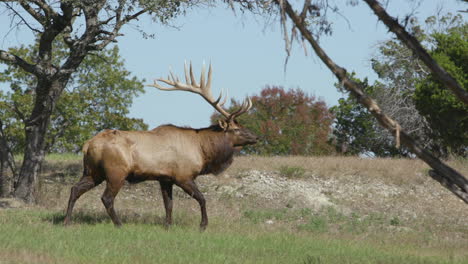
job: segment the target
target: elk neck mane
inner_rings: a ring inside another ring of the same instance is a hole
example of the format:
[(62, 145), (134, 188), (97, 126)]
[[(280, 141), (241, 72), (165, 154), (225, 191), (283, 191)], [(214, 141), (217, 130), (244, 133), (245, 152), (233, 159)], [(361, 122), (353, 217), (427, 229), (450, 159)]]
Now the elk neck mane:
[(198, 130), (197, 132), (200, 133), (201, 139), (201, 147), (204, 159), (204, 165), (201, 174), (206, 174), (211, 173), (216, 175), (222, 172), (232, 163), (235, 150), (233, 144), (229, 140), (222, 128), (218, 125), (213, 125), (207, 128)]

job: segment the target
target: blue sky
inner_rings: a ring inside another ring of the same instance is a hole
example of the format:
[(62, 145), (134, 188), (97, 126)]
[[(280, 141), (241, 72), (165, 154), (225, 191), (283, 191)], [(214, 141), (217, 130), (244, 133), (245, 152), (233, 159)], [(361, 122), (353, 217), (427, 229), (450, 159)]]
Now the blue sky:
[[(309, 48), (306, 57), (302, 46), (295, 44), (285, 72), (284, 65), (286, 54), (279, 24), (274, 22), (267, 24), (262, 17), (256, 17), (249, 14), (234, 13), (224, 5), (192, 9), (172, 22), (173, 27), (161, 26), (145, 18), (138, 22), (139, 27), (148, 33), (157, 35), (154, 39), (144, 39), (134, 25), (126, 26), (122, 32), (126, 35), (120, 38), (118, 44), (127, 69), (134, 75), (151, 83), (153, 79), (167, 76), (170, 68), (182, 78), (184, 61), (192, 61), (197, 77), (203, 62), (213, 64), (213, 92), (215, 96), (223, 89), (229, 90), (230, 97), (241, 99), (249, 95), (258, 94), (265, 85), (280, 85), (286, 88), (300, 88), (308, 93), (324, 100), (329, 106), (334, 105), (341, 96), (334, 86), (336, 79)], [(334, 35), (320, 39), (321, 45), (335, 62), (351, 71), (355, 71), (360, 78), (369, 77), (372, 81), (376, 77), (370, 66), (369, 60), (378, 42), (393, 37), (377, 19), (367, 5), (360, 1), (357, 7), (346, 6), (342, 8), (342, 14), (346, 19), (339, 16), (332, 16)], [(148, 86), (145, 93), (135, 99), (129, 115), (143, 119), (151, 128), (168, 123), (185, 126), (200, 127), (209, 126), (209, 118), (213, 110), (200, 96), (185, 92), (165, 92)], [(465, 9), (467, 5), (455, 0), (424, 0), (415, 13), (421, 20), (434, 13), (443, 5), (444, 12)], [(0, 48), (5, 49), (13, 45), (18, 45), (31, 37), (25, 32), (14, 32), (9, 34), (7, 38), (3, 37), (8, 30), (9, 20), (3, 14), (0, 18)], [(418, 1), (391, 0), (387, 11), (393, 16), (403, 17), (410, 12)]]

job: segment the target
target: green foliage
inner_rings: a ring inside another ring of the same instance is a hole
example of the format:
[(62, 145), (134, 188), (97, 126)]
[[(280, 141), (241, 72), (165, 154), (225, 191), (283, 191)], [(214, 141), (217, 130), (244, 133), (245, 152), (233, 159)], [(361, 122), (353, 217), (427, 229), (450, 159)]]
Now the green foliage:
[[(440, 82), (433, 74), (429, 74), (426, 78), (422, 79), (417, 86), (414, 96), (415, 103), (418, 110), (428, 121), (433, 131), (433, 136), (440, 138), (445, 146), (449, 149), (449, 152), (464, 156), (467, 155), (468, 141), (468, 107), (454, 96), (452, 92), (445, 87)], [(465, 90), (467, 89), (468, 79), (468, 22), (463, 25), (451, 29), (447, 32), (443, 33), (435, 33), (431, 35), (435, 43), (435, 47), (431, 52), (431, 54), (441, 67), (442, 67), (456, 79)]]
[[(266, 86), (259, 94), (251, 97), (253, 106), (250, 112), (242, 115), (238, 118), (239, 123), (258, 135), (260, 139), (255, 145), (246, 147), (243, 151), (246, 153), (265, 155), (327, 155), (333, 152), (333, 147), (327, 142), (331, 133), (331, 125), (333, 118), (324, 101), (316, 99), (314, 96), (309, 96), (300, 89), (290, 90), (286, 90), (282, 87), (270, 86)], [(240, 102), (232, 100), (231, 107), (227, 110), (231, 112), (240, 107)], [(214, 113), (211, 119), (214, 124), (219, 117), (219, 114)]]
[(293, 166), (281, 166), (279, 169), (280, 174), (285, 177), (288, 178), (303, 178), (305, 174), (305, 169), (301, 167)]
[[(392, 39), (379, 44), (377, 53), (371, 60), (373, 69), (379, 77), (378, 81), (371, 85), (366, 81), (354, 80), (360, 83), (366, 93), (376, 100), (383, 111), (399, 122), (402, 128), (414, 138), (418, 139), (425, 148), (432, 150), (435, 154), (443, 156), (449, 154), (466, 155), (468, 139), (468, 108), (438, 82), (423, 63), (404, 45), (396, 40)], [(404, 149), (396, 149), (393, 137), (389, 132), (383, 129), (365, 108), (358, 104), (356, 100), (349, 96), (339, 100), (338, 106), (331, 108), (336, 117), (334, 135), (337, 149), (343, 153), (355, 155), (355, 154), (371, 152), (377, 156), (406, 156), (410, 154)], [(431, 17), (426, 20), (427, 32), (423, 30), (416, 20), (412, 20), (410, 27), (412, 34), (418, 38), (428, 49), (432, 49), (431, 55), (437, 60), (439, 64), (460, 82), (466, 90), (468, 57), (467, 26), (460, 15), (455, 16), (448, 14), (441, 17)]]
[(393, 217), (390, 221), (390, 225), (395, 226), (400, 226), (401, 224), (401, 220), (397, 217)]
[[(86, 57), (78, 69), (73, 75), (66, 88), (57, 102), (55, 110), (52, 114), (47, 141), (49, 151), (58, 152), (78, 152), (85, 141), (101, 130), (106, 129), (140, 130), (148, 128), (141, 119), (129, 118), (127, 116), (134, 97), (144, 91), (142, 81), (133, 76), (124, 68), (123, 61), (120, 57), (118, 47), (114, 47)], [(0, 91), (0, 117), (3, 122), (5, 132), (8, 136), (8, 141), (15, 153), (22, 152), (25, 143), (24, 128), (24, 119), (31, 114), (35, 94), (34, 87), (36, 81), (29, 75), (15, 67), (10, 66), (0, 74), (0, 82), (10, 82), (11, 91)], [(36, 48), (32, 46), (27, 48), (23, 47), (9, 50), (13, 53), (31, 60)], [(65, 54), (63, 42), (56, 42), (56, 51), (54, 60), (62, 60)]]
[[(350, 94), (345, 98), (340, 98), (337, 105), (332, 107), (331, 110), (335, 117), (333, 134), (335, 146), (338, 152), (348, 155), (357, 155), (361, 154), (372, 153), (377, 156), (382, 157), (400, 155), (404, 155), (400, 150), (395, 148), (395, 144), (390, 138), (386, 140), (381, 140), (382, 135), (380, 129), (373, 116), (369, 113), (365, 107), (358, 103), (356, 99)], [(353, 80), (360, 84), (363, 90), (371, 97), (382, 87), (377, 83), (372, 86), (368, 84), (368, 79), (362, 81), (354, 77), (354, 72), (352, 75)]]

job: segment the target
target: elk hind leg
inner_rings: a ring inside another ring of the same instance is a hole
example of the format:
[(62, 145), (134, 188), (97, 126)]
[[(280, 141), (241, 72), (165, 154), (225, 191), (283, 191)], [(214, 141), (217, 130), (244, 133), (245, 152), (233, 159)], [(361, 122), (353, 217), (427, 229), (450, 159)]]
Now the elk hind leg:
[(203, 195), (199, 190), (196, 184), (193, 180), (192, 180), (185, 182), (181, 183), (177, 183), (178, 186), (182, 188), (185, 192), (198, 201), (201, 211), (201, 219), (200, 228), (201, 230), (205, 230), (207, 225), (208, 225), (208, 221), (206, 209), (206, 203), (205, 199)]
[(70, 192), (70, 196), (67, 209), (65, 218), (64, 219), (64, 225), (68, 225), (70, 222), (72, 213), (75, 203), (79, 197), (96, 186), (100, 184), (103, 180), (96, 182), (91, 176), (87, 175), (83, 175), (83, 176), (78, 183), (77, 183), (72, 187)]
[(161, 181), (160, 183), (161, 191), (163, 199), (166, 215), (165, 223), (166, 227), (169, 227), (172, 223), (172, 216), (173, 200), (172, 196), (173, 184), (172, 182), (165, 182)]

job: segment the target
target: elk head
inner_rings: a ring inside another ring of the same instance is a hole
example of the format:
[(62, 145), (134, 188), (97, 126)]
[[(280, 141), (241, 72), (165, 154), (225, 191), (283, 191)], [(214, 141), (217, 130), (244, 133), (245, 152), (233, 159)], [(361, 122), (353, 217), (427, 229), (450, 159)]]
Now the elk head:
[[(251, 98), (247, 98), (239, 109), (232, 113), (230, 113), (222, 107), (225, 103), (227, 99), (226, 95), (222, 101), (223, 96), (223, 92), (220, 93), (219, 97), (215, 100), (212, 95), (211, 90), (212, 70), (211, 63), (209, 67), (207, 80), (205, 82), (205, 66), (203, 66), (200, 79), (200, 83), (198, 85), (194, 76), (191, 62), (189, 70), (186, 62), (184, 66), (185, 74), (185, 83), (180, 82), (179, 78), (170, 71), (170, 76), (166, 79), (162, 79), (162, 78), (155, 80), (153, 85), (149, 85), (165, 91), (186, 91), (198, 94), (203, 98), (219, 112), (225, 118), (218, 120), (218, 125), (233, 144), (234, 147), (240, 147), (256, 143), (258, 138), (255, 134), (240, 125), (236, 120), (237, 117), (247, 112), (252, 106)], [(164, 87), (159, 84), (158, 81), (168, 84), (171, 87)]]

